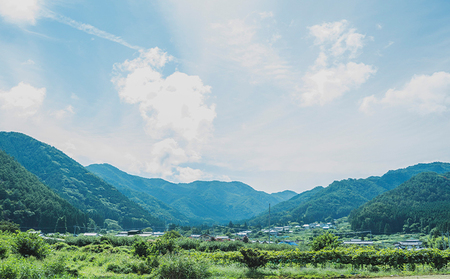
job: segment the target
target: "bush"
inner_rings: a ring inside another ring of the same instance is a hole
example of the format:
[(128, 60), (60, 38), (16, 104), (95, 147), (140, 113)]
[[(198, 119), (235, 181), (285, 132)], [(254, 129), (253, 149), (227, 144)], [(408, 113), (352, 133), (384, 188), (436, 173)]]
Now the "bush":
[(0, 240), (0, 259), (3, 259), (7, 257), (10, 249), (9, 246), (6, 241), (2, 240)]
[(180, 238), (174, 243), (177, 245), (182, 249), (185, 250), (197, 250), (201, 242), (199, 240), (188, 238)]
[(198, 279), (207, 278), (211, 275), (208, 271), (208, 266), (205, 262), (199, 261), (195, 261), (194, 259), (184, 256), (168, 256), (163, 259), (158, 268), (156, 272), (159, 278), (168, 279), (176, 279), (180, 278), (191, 279)]
[(32, 256), (36, 257), (38, 259), (42, 259), (46, 257), (50, 252), (49, 246), (40, 236), (35, 233), (30, 233), (26, 232), (24, 233), (18, 233), (14, 240), (14, 244), (13, 248), (15, 252), (25, 257)]
[(152, 256), (151, 256), (144, 260), (146, 261), (140, 259), (138, 260), (130, 260), (122, 262), (121, 264), (113, 263), (108, 264), (106, 270), (109, 271), (116, 273), (123, 274), (135, 273), (140, 275), (145, 274), (150, 274), (152, 270), (152, 269), (157, 268), (159, 264), (157, 258)]
[(0, 231), (7, 232), (15, 233), (20, 231), (20, 228), (18, 224), (8, 221), (3, 220), (1, 221), (0, 222)]
[(269, 259), (268, 260), (267, 254), (266, 252), (260, 251), (256, 249), (246, 248), (241, 248), (240, 251), (243, 257), (240, 261), (245, 264), (248, 268), (252, 270), (256, 270), (258, 268), (263, 267), (267, 264)]
[(332, 249), (338, 247), (340, 243), (338, 240), (338, 237), (333, 234), (329, 232), (326, 233), (315, 237), (311, 246), (313, 251), (317, 251), (321, 250), (325, 248), (329, 248)]
[(133, 254), (139, 257), (148, 257), (146, 256), (150, 255), (150, 251), (149, 246), (147, 242), (143, 240), (138, 240), (140, 241), (136, 241), (133, 245), (134, 251), (133, 249)]

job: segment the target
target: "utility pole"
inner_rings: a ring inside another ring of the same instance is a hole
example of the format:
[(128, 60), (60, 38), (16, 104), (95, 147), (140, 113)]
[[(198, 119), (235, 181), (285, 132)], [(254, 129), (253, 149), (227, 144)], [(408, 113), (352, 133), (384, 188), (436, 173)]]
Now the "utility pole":
[(269, 245), (270, 243), (270, 235), (271, 231), (270, 226), (270, 202), (269, 204), (269, 231), (268, 229), (269, 237)]

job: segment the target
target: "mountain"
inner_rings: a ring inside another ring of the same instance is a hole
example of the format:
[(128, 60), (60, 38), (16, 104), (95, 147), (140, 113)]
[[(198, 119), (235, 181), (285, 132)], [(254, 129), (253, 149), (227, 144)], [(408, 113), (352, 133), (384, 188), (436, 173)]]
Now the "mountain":
[(431, 229), (436, 228), (441, 231), (447, 232), (450, 228), (450, 172), (442, 175), (434, 172), (426, 172), (417, 175), (402, 184), (396, 188), (380, 195), (356, 209), (352, 211), (349, 217), (349, 221), (353, 230), (370, 230), (374, 233), (416, 232), (429, 233)]
[[(245, 184), (240, 182), (198, 181), (190, 183), (172, 183), (161, 179), (149, 178), (145, 178), (128, 174), (108, 164), (94, 164), (86, 167), (86, 168), (117, 188), (123, 193), (133, 199), (144, 207), (145, 201), (139, 197), (139, 192), (156, 198), (173, 209), (172, 214), (180, 212), (192, 223), (227, 223), (231, 220), (240, 220), (249, 218), (259, 213), (268, 208), (269, 204), (276, 204), (295, 195), (294, 191), (286, 191), (279, 193), (269, 194), (262, 191), (257, 191)], [(174, 215), (174, 218), (180, 218), (180, 215)]]
[(115, 188), (87, 170), (81, 165), (57, 149), (23, 134), (12, 132), (0, 132), (0, 148), (13, 157), (23, 166), (29, 171), (38, 177), (41, 181), (52, 189), (60, 196), (74, 206), (88, 213), (89, 217), (93, 219), (97, 225), (102, 227), (108, 224), (112, 224), (117, 223), (124, 228), (136, 228), (147, 227), (153, 225), (163, 225), (162, 221), (153, 216), (148, 212), (130, 200)]
[[(316, 196), (316, 194), (324, 189), (321, 185), (314, 188), (296, 195), (290, 199), (279, 203), (272, 207), (270, 211), (270, 216), (272, 224), (277, 222), (284, 224), (288, 222), (293, 220), (293, 215), (289, 214), (289, 210), (296, 207), (297, 205), (308, 201), (312, 198)], [(255, 217), (248, 222), (253, 225), (264, 226), (268, 224), (269, 220), (269, 210), (267, 210)]]
[[(339, 181), (335, 181), (326, 188), (315, 188), (315, 191), (304, 196), (300, 194), (287, 201), (278, 204), (272, 209), (276, 213), (271, 219), (273, 223), (279, 223), (283, 224), (289, 221), (304, 223), (329, 220), (346, 216), (354, 209), (379, 195), (396, 187), (407, 180), (416, 175), (423, 172), (432, 171), (438, 173), (444, 173), (450, 171), (450, 163), (435, 162), (427, 164), (419, 164), (402, 169), (389, 171), (381, 177), (374, 176), (364, 179), (348, 179)], [(249, 220), (249, 224), (255, 224), (265, 219), (261, 216), (257, 216), (255, 219)]]
[(48, 232), (64, 232), (68, 229), (71, 230), (76, 226), (84, 226), (88, 224), (88, 216), (76, 208), (60, 197), (48, 187), (40, 182), (38, 178), (29, 172), (9, 155), (0, 150), (0, 199), (1, 219), (11, 221), (20, 225), (21, 229), (28, 229), (32, 228)]

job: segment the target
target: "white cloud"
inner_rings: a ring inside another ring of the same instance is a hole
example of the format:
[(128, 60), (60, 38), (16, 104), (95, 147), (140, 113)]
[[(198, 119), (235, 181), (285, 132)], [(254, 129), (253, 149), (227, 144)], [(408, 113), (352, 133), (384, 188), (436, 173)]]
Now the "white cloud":
[(205, 177), (205, 175), (201, 170), (197, 169), (193, 169), (189, 167), (183, 167), (185, 168), (178, 167), (177, 170), (180, 173), (176, 177), (179, 181), (188, 182), (199, 180)]
[(382, 105), (386, 107), (404, 107), (411, 111), (421, 114), (440, 113), (448, 110), (450, 106), (450, 73), (444, 72), (436, 72), (431, 75), (416, 75), (407, 83), (404, 86), (401, 90), (389, 89), (381, 100), (377, 99), (374, 95), (364, 98), (360, 106), (360, 111), (367, 113), (371, 113), (374, 105)]
[(235, 19), (229, 20), (225, 23), (216, 23), (211, 25), (212, 34), (209, 40), (217, 49), (217, 54), (228, 60), (236, 62), (241, 67), (248, 70), (252, 78), (252, 83), (259, 83), (267, 80), (267, 78), (277, 80), (289, 78), (291, 76), (289, 63), (281, 58), (272, 44), (282, 37), (274, 30), (271, 31), (273, 23), (268, 23), (269, 29), (266, 24), (263, 29), (263, 21), (268, 20), (274, 16), (272, 12), (264, 12), (257, 14), (253, 13), (243, 19)]
[(46, 88), (41, 88), (39, 89), (21, 81), (18, 85), (12, 88), (8, 91), (0, 91), (0, 101), (1, 109), (6, 110), (15, 114), (22, 117), (26, 117), (34, 115), (37, 111), (41, 105), (45, 97), (46, 93)]
[[(210, 87), (204, 85), (198, 76), (191, 76), (177, 71), (164, 79), (159, 70), (172, 58), (157, 48), (153, 48), (146, 51), (141, 51), (138, 58), (115, 65), (115, 75), (112, 81), (117, 87), (120, 98), (127, 103), (138, 105), (140, 114), (146, 125), (146, 133), (151, 139), (153, 146), (150, 156), (151, 160), (146, 164), (147, 171), (155, 174), (159, 174), (166, 178), (175, 177), (177, 172), (183, 169), (176, 168), (181, 164), (189, 162), (198, 162), (201, 158), (201, 146), (209, 140), (213, 126), (212, 122), (216, 116), (214, 104), (209, 106), (205, 104), (206, 96), (210, 91)], [(178, 178), (187, 177), (187, 175), (179, 173)]]
[(346, 92), (353, 88), (357, 87), (366, 81), (370, 76), (377, 71), (371, 66), (359, 63), (350, 62), (346, 64), (340, 64), (335, 67), (325, 68), (308, 73), (303, 77), (304, 85), (300, 98), (302, 106), (323, 105), (332, 101), (337, 98), (341, 97)]
[(37, 0), (0, 0), (0, 15), (7, 21), (16, 24), (30, 24), (34, 25), (41, 9), (41, 1)]
[(348, 51), (350, 54), (350, 59), (356, 56), (358, 50), (364, 46), (364, 41), (365, 35), (357, 33), (355, 28), (349, 28), (349, 23), (345, 20), (341, 20), (343, 21), (328, 23), (324, 23), (321, 25), (315, 25), (309, 28), (311, 35), (315, 37), (315, 44), (320, 46), (322, 51), (328, 51), (331, 55), (336, 56), (340, 56), (344, 54)]
[(342, 96), (345, 92), (358, 87), (365, 82), (372, 75), (376, 73), (376, 69), (372, 66), (361, 63), (350, 62), (344, 63), (343, 58), (352, 59), (356, 57), (357, 53), (363, 46), (364, 35), (355, 32), (357, 29), (350, 28), (346, 19), (338, 22), (326, 23), (309, 27), (310, 32), (315, 38), (315, 45), (319, 46), (321, 51), (313, 66), (311, 66), (310, 71), (305, 74), (303, 78), (303, 86), (298, 90), (301, 106), (323, 105), (332, 101)]

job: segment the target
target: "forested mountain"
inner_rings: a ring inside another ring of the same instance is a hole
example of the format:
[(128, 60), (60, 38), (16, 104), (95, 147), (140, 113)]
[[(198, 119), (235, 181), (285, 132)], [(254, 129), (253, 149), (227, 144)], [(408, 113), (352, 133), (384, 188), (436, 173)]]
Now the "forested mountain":
[(141, 204), (146, 202), (135, 195), (138, 193), (144, 193), (154, 197), (166, 204), (182, 213), (190, 220), (199, 223), (221, 223), (249, 218), (267, 209), (269, 204), (276, 204), (297, 194), (292, 191), (286, 191), (279, 193), (269, 194), (261, 191), (257, 191), (245, 184), (240, 182), (198, 181), (190, 183), (181, 183), (177, 184), (166, 181), (162, 179), (151, 179), (130, 175), (108, 164), (96, 164), (85, 167), (113, 185), (127, 195), (129, 195)]
[(94, 220), (98, 226), (104, 226), (104, 222), (111, 220), (116, 221), (124, 228), (137, 228), (146, 227), (152, 225), (163, 225), (162, 221), (153, 216), (148, 212), (130, 200), (115, 188), (87, 170), (81, 165), (57, 149), (34, 139), (21, 133), (9, 132), (0, 132), (0, 148), (13, 157), (23, 166), (29, 171), (35, 175), (45, 184), (51, 188), (60, 196), (74, 206), (88, 213), (90, 218)]
[[(303, 223), (307, 223), (315, 221), (323, 221), (347, 216), (351, 211), (382, 193), (395, 188), (403, 182), (420, 173), (428, 171), (443, 173), (450, 171), (450, 163), (435, 162), (427, 164), (419, 164), (402, 169), (389, 171), (381, 177), (374, 176), (364, 179), (348, 179), (334, 182), (327, 187), (322, 189), (318, 188), (309, 196), (301, 196), (303, 193), (277, 205), (273, 209), (276, 214), (271, 218), (272, 223), (285, 223), (288, 221), (293, 221)], [(268, 217), (259, 216), (249, 221), (250, 224), (260, 223), (265, 224), (264, 221)]]
[(1, 219), (11, 221), (20, 225), (22, 229), (28, 229), (32, 228), (41, 230), (47, 232), (64, 232), (68, 229), (72, 231), (74, 226), (86, 226), (88, 223), (88, 215), (71, 205), (65, 200), (60, 197), (48, 187), (40, 182), (38, 178), (29, 172), (10, 156), (0, 150), (0, 199)]
[(352, 211), (349, 218), (353, 230), (371, 230), (375, 233), (412, 232), (419, 232), (428, 233), (435, 227), (441, 231), (447, 232), (450, 228), (450, 172), (443, 175), (431, 172), (428, 172), (419, 174), (392, 190), (382, 194), (358, 208)]

